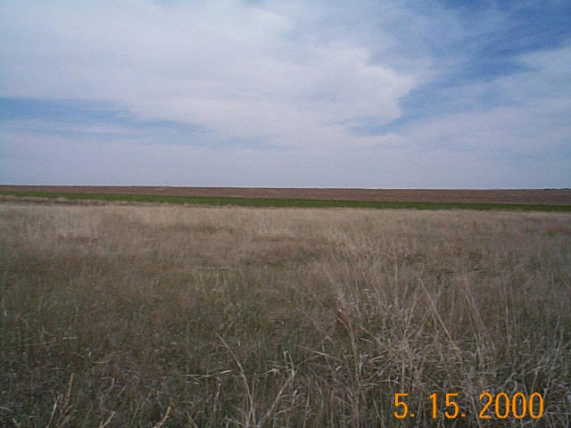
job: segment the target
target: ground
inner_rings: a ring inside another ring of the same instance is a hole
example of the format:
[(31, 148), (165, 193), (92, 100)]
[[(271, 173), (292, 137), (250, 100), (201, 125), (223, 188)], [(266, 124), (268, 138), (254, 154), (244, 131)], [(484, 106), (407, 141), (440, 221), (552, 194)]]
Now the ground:
[[(512, 411), (499, 421), (495, 404), (486, 410), (481, 393), (516, 395), (519, 391), (539, 414), (539, 393), (545, 409), (536, 420), (528, 410), (523, 420), (537, 426), (561, 427), (570, 425), (571, 279), (571, 215), (563, 213), (333, 209), (316, 209), (127, 205), (50, 205), (4, 202), (0, 206), (0, 423), (4, 426), (162, 426), (379, 426), (396, 427), (395, 393), (403, 393), (411, 410), (401, 426), (520, 426), (521, 422)], [(454, 393), (464, 416), (446, 420), (445, 394)], [(436, 393), (438, 403), (435, 420), (430, 395)]]

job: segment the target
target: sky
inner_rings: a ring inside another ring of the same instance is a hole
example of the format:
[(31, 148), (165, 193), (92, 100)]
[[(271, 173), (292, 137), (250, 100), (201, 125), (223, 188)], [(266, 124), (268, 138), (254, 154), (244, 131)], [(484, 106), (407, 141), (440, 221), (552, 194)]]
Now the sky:
[(407, 188), (571, 188), (571, 3), (567, 0), (352, 0), (43, 0), (0, 0), (0, 184), (249, 186), (282, 187)]

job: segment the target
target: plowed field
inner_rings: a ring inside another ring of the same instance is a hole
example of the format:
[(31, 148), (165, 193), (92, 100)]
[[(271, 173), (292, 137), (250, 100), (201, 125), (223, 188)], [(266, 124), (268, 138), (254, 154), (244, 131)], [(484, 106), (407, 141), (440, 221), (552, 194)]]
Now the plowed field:
[(24, 186), (0, 185), (0, 191), (22, 191), (66, 193), (152, 195), (189, 197), (196, 196), (258, 198), (287, 199), (340, 200), (350, 201), (439, 202), (448, 203), (452, 202), (469, 203), (510, 204), (532, 204), (571, 205), (571, 189), (481, 190), (463, 190), (459, 189), (441, 190), (407, 189), (351, 189), (329, 188), (250, 188), (228, 187), (186, 187), (134, 186)]

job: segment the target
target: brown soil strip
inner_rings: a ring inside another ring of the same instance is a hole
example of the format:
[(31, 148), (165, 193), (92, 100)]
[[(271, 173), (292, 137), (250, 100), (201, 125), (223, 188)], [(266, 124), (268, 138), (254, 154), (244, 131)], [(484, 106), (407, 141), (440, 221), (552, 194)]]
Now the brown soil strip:
[(36, 192), (106, 194), (128, 194), (174, 196), (183, 196), (187, 197), (198, 196), (256, 198), (311, 199), (322, 200), (421, 202), (439, 202), (529, 204), (571, 205), (571, 189), (473, 190), (452, 189), (447, 190), (409, 189), (352, 189), (330, 188), (260, 188), (214, 187), (128, 186), (36, 186), (0, 185), (0, 191), (32, 191)]

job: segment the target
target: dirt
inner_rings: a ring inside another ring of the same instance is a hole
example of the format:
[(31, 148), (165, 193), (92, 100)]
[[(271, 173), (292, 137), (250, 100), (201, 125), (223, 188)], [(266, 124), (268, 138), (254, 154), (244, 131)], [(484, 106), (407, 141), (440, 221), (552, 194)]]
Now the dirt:
[(91, 193), (190, 196), (212, 196), (221, 197), (307, 199), (331, 200), (374, 201), (431, 202), (497, 203), (516, 204), (532, 204), (571, 205), (571, 189), (466, 190), (460, 189), (439, 190), (421, 189), (356, 189), (334, 188), (253, 188), (225, 187), (183, 187), (161, 186), (32, 186), (0, 185), (0, 191), (26, 191), (68, 193)]

